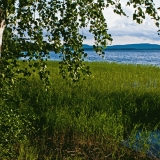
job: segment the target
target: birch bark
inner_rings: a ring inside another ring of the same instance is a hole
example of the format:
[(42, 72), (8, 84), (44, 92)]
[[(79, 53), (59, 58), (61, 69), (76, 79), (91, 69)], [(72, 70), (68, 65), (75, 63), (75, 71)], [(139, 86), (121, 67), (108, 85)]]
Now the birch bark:
[(2, 20), (0, 24), (0, 59), (1, 59), (2, 45), (3, 32), (5, 28), (5, 20)]

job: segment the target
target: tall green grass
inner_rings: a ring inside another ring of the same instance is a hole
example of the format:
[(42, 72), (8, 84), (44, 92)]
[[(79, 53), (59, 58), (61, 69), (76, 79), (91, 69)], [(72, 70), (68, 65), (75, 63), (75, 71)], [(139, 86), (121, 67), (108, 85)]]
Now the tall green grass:
[[(51, 72), (51, 86), (50, 90), (46, 91), (42, 84), (38, 79), (38, 74), (36, 73), (25, 82), (18, 84), (14, 92), (14, 99), (4, 105), (4, 103), (0, 105), (3, 112), (1, 120), (4, 124), (1, 127), (5, 128), (2, 133), (3, 141), (0, 146), (2, 151), (0, 154), (1, 159), (25, 159), (29, 160), (34, 159), (106, 159), (147, 159), (146, 154), (149, 146), (144, 140), (140, 152), (136, 152), (132, 149), (128, 148), (121, 144), (130, 137), (130, 145), (135, 143), (134, 137), (138, 129), (144, 130), (148, 134), (153, 130), (159, 128), (160, 107), (160, 68), (151, 66), (133, 65), (110, 63), (96, 62), (88, 63), (91, 69), (92, 75), (88, 77), (76, 84), (72, 84), (61, 78), (58, 67), (58, 62), (48, 62), (48, 68)], [(13, 115), (9, 118), (4, 118), (6, 114)], [(5, 133), (9, 130), (9, 136)], [(5, 106), (9, 108), (6, 112)], [(9, 137), (7, 143), (4, 141)], [(7, 125), (12, 122), (12, 126)], [(11, 149), (7, 152), (7, 147)], [(10, 146), (16, 145), (16, 148)], [(10, 111), (14, 111), (14, 114)]]

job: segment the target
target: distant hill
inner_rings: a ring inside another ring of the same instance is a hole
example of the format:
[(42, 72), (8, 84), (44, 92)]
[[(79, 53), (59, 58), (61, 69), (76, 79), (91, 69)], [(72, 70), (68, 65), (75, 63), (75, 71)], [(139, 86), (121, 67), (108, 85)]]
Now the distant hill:
[[(106, 46), (108, 47), (104, 50), (160, 50), (160, 45), (154, 44), (144, 43), (140, 43), (142, 44), (132, 44), (120, 45)], [(89, 45), (85, 44), (84, 43), (83, 47), (85, 50), (92, 49), (93, 49), (93, 47)]]
[(86, 44), (83, 44), (83, 48), (86, 49), (92, 49), (94, 47)]

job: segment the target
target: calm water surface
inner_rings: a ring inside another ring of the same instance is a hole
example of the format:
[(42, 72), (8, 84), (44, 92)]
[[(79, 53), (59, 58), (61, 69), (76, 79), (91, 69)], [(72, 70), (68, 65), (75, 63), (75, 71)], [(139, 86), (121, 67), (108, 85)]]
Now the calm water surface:
[[(155, 65), (160, 66), (160, 50), (107, 50), (106, 49), (104, 58), (101, 57), (92, 50), (87, 50), (86, 53), (88, 53), (88, 57), (84, 60), (86, 61), (90, 61), (90, 62), (94, 61), (111, 62), (123, 63), (132, 64), (138, 64), (151, 65)], [(59, 59), (60, 54), (55, 54), (54, 52), (50, 52), (51, 60), (60, 60), (60, 57)]]

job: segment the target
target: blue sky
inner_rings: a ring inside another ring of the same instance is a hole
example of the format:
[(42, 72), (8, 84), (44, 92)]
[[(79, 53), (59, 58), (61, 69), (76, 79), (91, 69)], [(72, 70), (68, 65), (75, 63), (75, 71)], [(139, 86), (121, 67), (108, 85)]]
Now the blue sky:
[[(125, 12), (126, 12), (129, 17), (130, 18), (124, 17), (122, 17), (113, 13), (112, 9), (106, 9), (104, 12), (105, 17), (108, 25), (108, 34), (109, 32), (112, 36), (113, 40), (112, 45), (123, 44), (143, 43), (160, 44), (160, 36), (158, 36), (157, 32), (158, 28), (154, 25), (154, 21), (148, 16), (146, 16), (146, 18), (143, 23), (144, 24), (138, 24), (132, 20), (133, 11), (134, 11), (132, 7), (130, 7), (126, 6), (126, 4), (127, 0), (121, 0), (122, 6)], [(94, 44), (94, 40), (92, 35), (87, 31), (89, 30), (83, 30), (83, 34), (87, 36), (88, 37), (86, 41), (83, 43), (92, 45)], [(156, 8), (160, 7), (160, 0), (153, 0), (153, 1), (155, 4)]]

